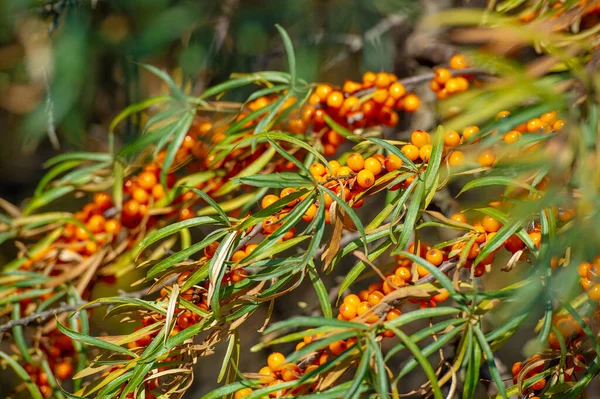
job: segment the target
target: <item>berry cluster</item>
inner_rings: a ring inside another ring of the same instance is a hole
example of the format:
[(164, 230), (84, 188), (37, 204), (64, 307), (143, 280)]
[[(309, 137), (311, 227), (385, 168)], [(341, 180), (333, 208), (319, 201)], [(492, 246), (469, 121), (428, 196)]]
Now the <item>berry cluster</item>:
[[(463, 55), (455, 55), (450, 60), (449, 65), (450, 69), (446, 68), (437, 68), (434, 72), (434, 77), (429, 83), (430, 89), (436, 94), (438, 99), (444, 99), (451, 95), (466, 91), (469, 87), (469, 75), (458, 75), (456, 72), (468, 67), (468, 63), (466, 57)], [(451, 70), (455, 70), (454, 74)]]

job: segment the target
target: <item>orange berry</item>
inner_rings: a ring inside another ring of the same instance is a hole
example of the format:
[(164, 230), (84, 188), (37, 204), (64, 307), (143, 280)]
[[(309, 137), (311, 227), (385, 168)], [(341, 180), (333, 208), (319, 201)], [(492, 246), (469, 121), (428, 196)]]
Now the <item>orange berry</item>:
[(311, 204), (310, 206), (302, 217), (302, 219), (306, 222), (311, 222), (314, 218), (315, 217), (317, 212), (317, 208), (315, 204)]
[(452, 166), (460, 166), (464, 165), (464, 153), (460, 151), (456, 150), (451, 153), (449, 158), (448, 161), (451, 167)]
[(463, 223), (468, 223), (467, 219), (465, 215), (461, 213), (455, 213), (457, 214), (453, 214), (450, 218), (451, 220)]
[(277, 352), (273, 352), (268, 356), (267, 363), (269, 368), (273, 371), (278, 371), (285, 361), (285, 356), (281, 353)]
[(414, 145), (410, 144), (406, 145), (404, 145), (401, 149), (402, 153), (404, 153), (410, 160), (414, 162), (415, 161), (419, 158), (419, 148)]
[(370, 293), (368, 298), (367, 301), (373, 306), (375, 306), (380, 303), (384, 296), (385, 295), (381, 292), (379, 291), (375, 291), (371, 293)]
[(393, 320), (401, 316), (402, 314), (402, 312), (400, 310), (396, 309), (392, 309), (387, 313), (386, 318), (386, 320), (389, 321)]
[(459, 69), (463, 69), (467, 68), (468, 64), (465, 56), (460, 54), (457, 54), (452, 57), (449, 62), (450, 68), (457, 70)]
[(537, 391), (537, 390), (541, 390), (545, 388), (546, 382), (545, 378), (543, 378), (539, 380), (532, 384), (532, 388)]
[(339, 168), (338, 172), (338, 176), (349, 176), (353, 174), (354, 172), (352, 169), (347, 166), (343, 166)]
[(358, 172), (364, 169), (365, 163), (364, 159), (362, 155), (358, 153), (352, 153), (347, 157), (346, 162), (347, 166), (354, 172)]
[[(464, 140), (468, 141), (471, 137), (475, 136), (480, 130), (478, 126), (469, 126), (463, 130), (463, 136)], [(479, 141), (479, 138), (478, 137), (477, 139), (472, 142), (475, 142)]]
[(310, 166), (309, 170), (314, 177), (319, 177), (324, 176), (327, 170), (323, 164), (319, 163), (314, 163)]
[(360, 187), (365, 188), (371, 187), (374, 183), (375, 181), (375, 177), (373, 173), (369, 170), (363, 169), (358, 173), (357, 178), (357, 182)]
[(364, 72), (362, 79), (362, 81), (365, 87), (370, 87), (374, 85), (375, 83), (376, 77), (375, 73), (369, 71), (365, 73)]
[(503, 118), (507, 117), (511, 115), (510, 111), (504, 110), (505, 111), (501, 111), (496, 115), (495, 120), (499, 120)]
[(151, 192), (154, 199), (157, 200), (162, 198), (165, 196), (165, 192), (164, 188), (161, 184), (157, 184), (152, 187)]
[(392, 84), (389, 88), (389, 94), (393, 99), (397, 100), (404, 96), (406, 94), (406, 90), (404, 86), (400, 83), (397, 82)]
[(401, 168), (403, 164), (402, 159), (397, 156), (393, 154), (389, 154), (385, 159), (385, 161), (384, 165), (387, 171), (391, 172), (397, 170)]
[(149, 195), (147, 191), (146, 191), (142, 188), (137, 188), (133, 190), (132, 197), (136, 201), (141, 204), (145, 204), (148, 203), (149, 197)]
[(93, 200), (93, 201), (97, 208), (101, 210), (105, 210), (109, 208), (110, 207), (112, 203), (111, 198), (107, 193), (99, 192), (94, 195)]
[(377, 73), (374, 84), (379, 88), (387, 88), (390, 84), (391, 83), (390, 78), (388, 74), (384, 72), (379, 72), (381, 73)]
[(445, 132), (444, 137), (444, 145), (448, 147), (452, 147), (456, 146), (461, 143), (460, 142), (460, 136), (456, 131), (452, 130)]
[(539, 119), (544, 123), (551, 125), (552, 125), (558, 120), (558, 116), (556, 111), (550, 111), (541, 115)]
[(535, 132), (539, 131), (542, 127), (543, 125), (542, 121), (538, 118), (533, 118), (527, 122), (526, 128), (528, 132)]
[(531, 238), (535, 245), (539, 248), (541, 240), (542, 237), (540, 232), (535, 231), (530, 233), (529, 234), (530, 238)]
[(409, 268), (405, 267), (400, 267), (396, 269), (395, 274), (397, 276), (401, 278), (402, 280), (407, 281), (411, 280), (411, 272)]
[(564, 127), (565, 123), (565, 121), (563, 120), (558, 120), (552, 125), (552, 129), (557, 131), (562, 129)]
[(431, 138), (429, 134), (429, 133), (423, 130), (416, 130), (412, 132), (411, 137), (411, 143), (415, 146), (419, 148), (423, 147), (423, 146), (431, 143)]
[(325, 102), (328, 98), (333, 89), (330, 85), (324, 84), (319, 84), (316, 89), (315, 93), (320, 100), (321, 102)]
[(295, 364), (291, 363), (290, 363), (283, 365), (281, 368), (281, 378), (285, 381), (290, 381), (297, 380), (299, 377), (300, 371), (299, 367)]
[(341, 164), (336, 160), (332, 160), (328, 162), (328, 163), (331, 170), (331, 175), (333, 176), (337, 176), (339, 171), (341, 167)]
[(438, 303), (446, 301), (449, 297), (449, 292), (445, 289), (440, 289), (438, 294), (435, 295), (431, 298), (433, 301)]
[(383, 88), (379, 89), (376, 89), (373, 94), (372, 98), (374, 102), (378, 104), (382, 104), (385, 103), (388, 98), (389, 94), (387, 89)]
[(140, 173), (137, 178), (137, 182), (139, 186), (146, 190), (150, 190), (157, 182), (157, 178), (155, 174), (147, 171), (143, 171), (145, 172)]
[(591, 286), (591, 287), (587, 292), (588, 298), (593, 301), (598, 302), (600, 302), (600, 284), (595, 284)]
[(339, 312), (345, 319), (350, 320), (357, 316), (357, 306), (354, 304), (350, 304), (344, 303), (339, 307)]
[(342, 90), (343, 92), (352, 94), (353, 93), (360, 90), (362, 87), (361, 83), (355, 82), (350, 80), (346, 80), (342, 86)]
[(366, 159), (365, 158), (365, 162), (364, 169), (370, 171), (375, 175), (377, 175), (381, 173), (382, 169), (382, 165), (380, 161), (375, 157), (370, 157)]
[(429, 144), (425, 144), (427, 145), (422, 146), (419, 151), (419, 157), (425, 162), (429, 161), (431, 154), (432, 150), (432, 146)]
[(64, 362), (57, 363), (54, 368), (54, 373), (57, 378), (63, 380), (69, 378), (73, 373), (73, 367), (70, 362), (62, 361)]
[(193, 209), (189, 208), (182, 208), (179, 212), (179, 220), (183, 221), (186, 220), (190, 219), (194, 217), (194, 213)]
[(445, 68), (439, 68), (435, 70), (434, 74), (434, 78), (433, 78), (438, 84), (443, 85), (447, 82), (452, 78), (452, 74), (451, 71)]
[(429, 272), (426, 268), (421, 265), (417, 265), (417, 273), (420, 279), (421, 278), (422, 278), (428, 275), (429, 275)]
[(103, 231), (105, 226), (105, 220), (104, 216), (100, 215), (92, 215), (86, 224), (86, 227), (93, 233), (99, 233)]
[(417, 111), (420, 106), (420, 99), (416, 94), (412, 93), (409, 93), (403, 100), (403, 107), (405, 111), (411, 113)]
[(361, 300), (358, 295), (353, 294), (349, 294), (344, 298), (343, 303), (345, 304), (357, 306), (360, 304)]
[(232, 255), (231, 261), (236, 262), (238, 262), (245, 258), (247, 256), (245, 251), (239, 250)]
[(137, 217), (140, 211), (140, 204), (134, 199), (130, 199), (123, 204), (123, 212), (124, 216), (131, 218)]
[(593, 270), (593, 266), (591, 263), (587, 262), (582, 262), (578, 267), (578, 274), (583, 278), (587, 278), (589, 273), (592, 268)]
[(119, 233), (121, 228), (121, 225), (119, 221), (115, 219), (109, 219), (105, 221), (104, 229), (107, 233), (115, 235)]
[(342, 105), (344, 100), (344, 96), (342, 92), (338, 91), (332, 91), (327, 98), (327, 106), (333, 108), (340, 108)]
[(271, 194), (264, 196), (261, 202), (261, 208), (264, 209), (271, 205), (280, 199), (278, 196)]
[(496, 232), (501, 228), (502, 224), (497, 220), (490, 216), (485, 215), (482, 221), (482, 225), (485, 231), (489, 233)]
[(252, 394), (253, 390), (250, 388), (244, 388), (235, 392), (234, 397), (234, 399), (242, 399)]
[(504, 134), (503, 139), (506, 144), (511, 144), (517, 142), (521, 136), (521, 133), (515, 130), (513, 130)]
[(432, 264), (436, 266), (439, 266), (443, 261), (444, 256), (443, 256), (442, 252), (438, 249), (433, 248), (426, 252), (426, 260)]

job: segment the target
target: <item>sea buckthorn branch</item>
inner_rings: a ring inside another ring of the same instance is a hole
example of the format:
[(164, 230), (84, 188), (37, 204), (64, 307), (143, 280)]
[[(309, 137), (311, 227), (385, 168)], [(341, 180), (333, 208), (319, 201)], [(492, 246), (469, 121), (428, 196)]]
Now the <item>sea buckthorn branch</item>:
[[(419, 129), (412, 134), (410, 143), (398, 148), (395, 143), (351, 133), (356, 130), (396, 124), (399, 110), (414, 111), (419, 102), (394, 75), (366, 73), (361, 83), (348, 81), (340, 88), (325, 84), (317, 86), (305, 102), (283, 88), (261, 93), (241, 108), (236, 122), (186, 114), (186, 123), (174, 123), (129, 151), (133, 154), (146, 146), (157, 145), (156, 158), (134, 177), (125, 179), (119, 205), (102, 193), (72, 221), (68, 220), (42, 246), (32, 246), (29, 259), (10, 267), (24, 267), (15, 278), (21, 287), (36, 287), (46, 282), (30, 275), (29, 270), (65, 269), (72, 264), (116, 245), (127, 268), (135, 251), (141, 253), (143, 259), (152, 261), (146, 277), (157, 286), (164, 285), (159, 301), (128, 301), (126, 308), (140, 313), (143, 326), (108, 351), (130, 355), (110, 372), (123, 373), (120, 382), (102, 388), (101, 395), (135, 396), (143, 391), (146, 396), (186, 386), (190, 363), (187, 359), (230, 336), (230, 323), (237, 327), (261, 304), (297, 287), (304, 277), (306, 266), (322, 244), (325, 223), (332, 222), (337, 235), (343, 229), (359, 229), (367, 251), (367, 237), (355, 210), (379, 190), (403, 190), (387, 216), (393, 215), (388, 227), (391, 234), (402, 231), (403, 237), (421, 225), (421, 207), (438, 187), (429, 180), (440, 165), (444, 184), (462, 171), (492, 174), (475, 180), (467, 189), (502, 184), (524, 187), (519, 177), (493, 176), (510, 159), (503, 150), (506, 144), (534, 155), (539, 131), (559, 135), (564, 124), (553, 111), (539, 115), (505, 133), (501, 144), (497, 130), (469, 126), (461, 133), (450, 131), (443, 133), (443, 146), (433, 145), (429, 134)], [(491, 268), (495, 252), (503, 246), (514, 254), (524, 250), (534, 263), (547, 244), (549, 217), (542, 212), (528, 229), (510, 219), (511, 201), (530, 201), (544, 197), (546, 181), (537, 181), (535, 193), (515, 191), (485, 211), (482, 221), (467, 227), (463, 214), (438, 222), (445, 227), (467, 229), (467, 234), (433, 248), (418, 238), (381, 282), (345, 297), (338, 316), (348, 335), (337, 336), (325, 327), (318, 339), (313, 338), (288, 359), (298, 359), (316, 349), (319, 354), (304, 370), (292, 363), (281, 364), (277, 355), (263, 375), (269, 376), (268, 386), (251, 393), (234, 385), (235, 396), (296, 393), (334, 389), (370, 390), (365, 377), (374, 373), (365, 360), (375, 361), (380, 372), (383, 355), (370, 339), (398, 336), (416, 357), (421, 351), (393, 329), (418, 319), (453, 315), (464, 305), (437, 308), (437, 303), (469, 293), (469, 284), (455, 287), (445, 275), (444, 261), (455, 263), (458, 269), (471, 269), (471, 278), (479, 277)], [(449, 61), (458, 76), (441, 68), (436, 71), (430, 86), (441, 97), (469, 88), (462, 55)], [(211, 230), (200, 243), (181, 238), (181, 248), (162, 260), (162, 254), (145, 248), (178, 232), (185, 238), (189, 230), (206, 224)], [(266, 81), (295, 84), (289, 74), (265, 73), (239, 77), (204, 93), (206, 98), (243, 85)], [(359, 141), (356, 151), (335, 161), (327, 161), (316, 148), (331, 157), (348, 136)], [(405, 303), (387, 301), (408, 285), (421, 309), (399, 310)], [(74, 189), (58, 181), (41, 201), (39, 196), (33, 210)], [(40, 292), (29, 289), (12, 291), (7, 304), (33, 298)], [(107, 349), (106, 345), (59, 325), (61, 332), (85, 343)], [(45, 396), (52, 395), (51, 386), (35, 366), (29, 368)], [(306, 240), (309, 244), (307, 253), (283, 258), (281, 252)], [(334, 386), (342, 372), (357, 365), (355, 382)], [(70, 358), (71, 348), (53, 345), (46, 350), (56, 358)], [(477, 324), (478, 342), (476, 350), (485, 352), (493, 370), (493, 359)], [(169, 382), (160, 368), (173, 365), (184, 374)], [(570, 220), (568, 207), (549, 211), (563, 223)], [(85, 189), (106, 187), (102, 178), (81, 183)], [(422, 353), (436, 352), (449, 337), (445, 334)], [(210, 335), (201, 345), (191, 345), (193, 337), (206, 330)], [(464, 342), (453, 367), (460, 368), (468, 348)], [(300, 384), (306, 373), (321, 381), (317, 386)], [(505, 111), (495, 125), (510, 125), (513, 116)], [(347, 288), (361, 272), (354, 268), (344, 283)], [(348, 356), (343, 368), (328, 372), (342, 356)], [(61, 377), (70, 375), (68, 361), (60, 363)], [(454, 368), (438, 381), (442, 385), (455, 376)], [(120, 222), (117, 235), (106, 232), (106, 225), (117, 230), (112, 218)], [(252, 203), (260, 200), (262, 209), (252, 215)], [(409, 210), (402, 226), (397, 225), (404, 207)], [(82, 394), (90, 395), (98, 385), (88, 385)], [(296, 237), (295, 227), (303, 222), (308, 224)], [(147, 365), (137, 362), (139, 355), (152, 360)], [(370, 252), (372, 262), (386, 250)], [(419, 363), (427, 369), (426, 355), (421, 354)], [(294, 180), (282, 173), (300, 171)], [(283, 189), (279, 194), (266, 194), (267, 189)], [(24, 307), (45, 306), (31, 300)], [(204, 220), (206, 211), (220, 216)], [(196, 211), (201, 200), (210, 206)], [(62, 342), (58, 335), (51, 335), (49, 341)], [(433, 381), (430, 386), (436, 396), (440, 393)], [(375, 230), (387, 219), (383, 213)], [(433, 271), (431, 284), (423, 280)], [(414, 196), (411, 186), (423, 191)], [(433, 191), (422, 190), (426, 181)], [(172, 287), (165, 283), (176, 276)], [(363, 96), (364, 90), (372, 88), (373, 92)], [(119, 297), (104, 301), (119, 303)], [(382, 384), (373, 387), (382, 394)], [(475, 152), (477, 163), (468, 158)], [(56, 248), (43, 252), (57, 241)], [(190, 101), (201, 105), (203, 98)], [(328, 323), (314, 318), (311, 323)], [(176, 218), (183, 224), (169, 224)], [(198, 192), (183, 188), (192, 185)]]

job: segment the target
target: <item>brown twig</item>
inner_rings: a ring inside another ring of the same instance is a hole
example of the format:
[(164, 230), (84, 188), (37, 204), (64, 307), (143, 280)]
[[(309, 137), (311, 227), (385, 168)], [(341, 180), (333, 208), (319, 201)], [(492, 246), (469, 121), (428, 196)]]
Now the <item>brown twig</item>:
[[(78, 310), (82, 306), (88, 303), (86, 302), (79, 303), (62, 305), (58, 307), (41, 312), (32, 314), (17, 320), (12, 320), (0, 326), (0, 334), (12, 329), (13, 327), (34, 324), (39, 324), (52, 317), (61, 314)], [(96, 308), (107, 304), (104, 303), (99, 302), (88, 305), (86, 309)]]

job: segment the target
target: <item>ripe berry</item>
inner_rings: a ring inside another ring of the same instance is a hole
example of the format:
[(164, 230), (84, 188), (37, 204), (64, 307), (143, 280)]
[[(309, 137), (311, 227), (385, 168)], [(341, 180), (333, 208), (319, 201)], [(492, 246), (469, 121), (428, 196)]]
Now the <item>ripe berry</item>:
[(379, 88), (386, 88), (391, 84), (390, 79), (388, 74), (384, 72), (379, 72), (381, 73), (377, 73), (374, 84)]
[(368, 71), (369, 72), (364, 73), (362, 79), (363, 84), (368, 88), (374, 85), (376, 79), (376, 75), (372, 72)]
[(411, 93), (404, 97), (402, 104), (405, 111), (411, 113), (417, 111), (420, 106), (420, 100), (418, 96), (413, 93)]
[(419, 151), (419, 157), (425, 162), (429, 161), (431, 155), (432, 147), (430, 144), (425, 144), (427, 145), (422, 146)]
[(382, 170), (382, 166), (381, 162), (376, 158), (374, 157), (370, 157), (366, 159), (365, 158), (365, 162), (364, 169), (369, 171), (376, 175), (380, 174)]
[(434, 79), (438, 84), (443, 85), (451, 79), (452, 75), (452, 74), (449, 69), (443, 68), (439, 68), (435, 70), (434, 75)]
[(252, 394), (253, 390), (250, 388), (244, 388), (235, 392), (234, 397), (234, 399), (242, 399)]
[(460, 166), (464, 165), (464, 153), (456, 150), (451, 153), (449, 158), (448, 159), (450, 166)]
[(333, 89), (330, 85), (324, 84), (319, 84), (316, 89), (315, 93), (320, 100), (321, 102), (325, 102), (330, 94), (333, 90)]
[(346, 162), (347, 166), (353, 171), (358, 172), (365, 168), (364, 167), (365, 163), (364, 159), (362, 155), (358, 153), (352, 153), (347, 157)]
[(388, 98), (389, 94), (387, 89), (381, 88), (383, 89), (376, 89), (373, 94), (372, 98), (375, 103), (380, 104), (384, 104)]
[(521, 133), (515, 130), (513, 130), (504, 134), (503, 138), (505, 143), (507, 144), (511, 144), (517, 142), (521, 136)]
[(420, 148), (427, 144), (431, 144), (431, 139), (429, 133), (423, 130), (416, 130), (412, 132), (411, 137), (411, 143), (417, 147)]
[(384, 165), (387, 171), (391, 172), (397, 170), (401, 168), (403, 164), (402, 160), (397, 156), (393, 154), (389, 154), (385, 159), (385, 161)]
[(271, 205), (280, 199), (279, 197), (275, 195), (270, 194), (263, 197), (263, 198), (261, 202), (261, 208), (264, 209)]
[(73, 373), (73, 367), (70, 362), (62, 361), (64, 362), (57, 363), (54, 368), (54, 373), (57, 378), (63, 380), (69, 378)]
[(179, 220), (183, 221), (186, 220), (190, 219), (194, 217), (194, 213), (193, 209), (189, 208), (182, 208), (179, 212)]
[(93, 201), (97, 208), (101, 210), (105, 210), (109, 208), (111, 205), (111, 198), (108, 194), (101, 192), (94, 194), (94, 196)]
[(325, 166), (320, 163), (314, 163), (310, 166), (309, 170), (314, 177), (320, 177), (326, 174), (326, 170)]
[(415, 161), (419, 158), (419, 148), (414, 145), (410, 144), (406, 145), (404, 145), (401, 149), (402, 153), (404, 153), (410, 160), (414, 162)]
[(588, 298), (593, 301), (598, 302), (600, 302), (600, 284), (595, 284), (591, 286), (591, 287), (587, 292)]
[(157, 178), (155, 174), (151, 172), (145, 171), (138, 175), (137, 182), (139, 186), (146, 190), (150, 190), (157, 182)]
[(588, 276), (589, 271), (593, 268), (593, 265), (591, 263), (587, 262), (582, 262), (578, 267), (578, 271), (579, 275), (583, 278), (587, 278)]
[(545, 378), (542, 378), (534, 383), (532, 386), (533, 389), (537, 391), (544, 389), (546, 382)]
[(332, 91), (327, 98), (327, 105), (332, 108), (339, 108), (342, 106), (344, 99), (343, 93), (339, 91)]
[(136, 200), (132, 199), (130, 199), (123, 204), (123, 215), (129, 218), (134, 218), (138, 216), (140, 209), (140, 205)]
[(436, 266), (439, 266), (443, 261), (444, 256), (443, 256), (442, 252), (438, 249), (433, 248), (426, 252), (426, 260), (432, 264)]
[(468, 67), (467, 61), (465, 56), (460, 54), (458, 54), (453, 56), (450, 60), (449, 64), (452, 69), (464, 69)]
[(278, 371), (280, 367), (285, 361), (285, 357), (282, 353), (276, 352), (269, 354), (267, 361), (268, 367), (273, 371)]
[(389, 88), (389, 94), (393, 99), (397, 100), (404, 96), (406, 94), (406, 90), (404, 86), (400, 83), (393, 83)]
[[(481, 130), (477, 127), (479, 126), (471, 126), (464, 129), (462, 134), (465, 141), (467, 141), (472, 137), (476, 135)], [(475, 142), (479, 141), (479, 138), (478, 137), (477, 139), (472, 142)]]
[(452, 147), (456, 146), (461, 143), (460, 142), (460, 136), (456, 131), (452, 130), (445, 132), (444, 139), (444, 145), (448, 147)]
[(363, 188), (367, 188), (371, 187), (374, 183), (375, 182), (375, 178), (374, 173), (368, 170), (364, 169), (358, 173), (357, 178), (357, 182), (359, 186)]
[(522, 364), (521, 362), (517, 362), (513, 364), (511, 369), (512, 373), (513, 376), (517, 376), (520, 372), (522, 369)]
[(341, 167), (341, 164), (336, 160), (332, 160), (328, 162), (328, 163), (331, 170), (331, 175), (333, 176), (337, 176), (339, 171)]
[(405, 267), (400, 267), (396, 269), (395, 274), (397, 276), (402, 279), (402, 280), (407, 281), (411, 280), (411, 272), (409, 268)]
[(137, 188), (133, 190), (132, 197), (135, 200), (140, 204), (144, 204), (148, 203), (149, 199), (149, 195), (147, 191), (146, 191), (142, 188)]
[(338, 172), (338, 176), (349, 176), (353, 174), (354, 172), (352, 169), (347, 166), (343, 166), (341, 167), (340, 167)]
[(528, 132), (535, 132), (539, 131), (542, 127), (543, 123), (539, 118), (533, 118), (527, 122), (527, 127), (526, 127)]
[(302, 217), (302, 219), (306, 222), (311, 222), (314, 218), (317, 212), (317, 208), (315, 204), (311, 204), (310, 206)]
[(350, 320), (357, 316), (357, 306), (353, 304), (348, 304), (344, 303), (340, 306), (339, 311), (340, 313), (345, 319)]
[(492, 216), (490, 216), (485, 215), (482, 221), (482, 225), (485, 231), (489, 233), (496, 232), (501, 228), (502, 224), (497, 220), (491, 217)]
[(463, 223), (468, 223), (467, 219), (465, 215), (461, 213), (455, 213), (457, 214), (453, 214), (450, 218), (451, 220)]
[(92, 215), (86, 224), (86, 227), (93, 233), (99, 233), (103, 231), (105, 227), (105, 220), (104, 216), (100, 215)]

